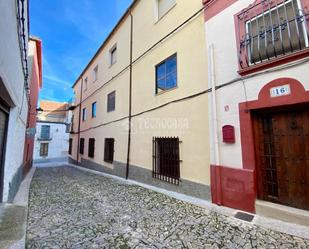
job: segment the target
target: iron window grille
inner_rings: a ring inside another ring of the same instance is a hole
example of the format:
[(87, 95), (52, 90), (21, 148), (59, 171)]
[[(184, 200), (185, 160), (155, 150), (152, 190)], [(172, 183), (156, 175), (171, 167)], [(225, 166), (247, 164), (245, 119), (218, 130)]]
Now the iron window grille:
[(69, 140), (69, 148), (68, 152), (71, 156), (72, 154), (72, 146), (73, 140), (71, 137)]
[(83, 138), (80, 139), (80, 144), (79, 153), (83, 155), (84, 153), (84, 149), (85, 139)]
[(107, 112), (111, 112), (115, 110), (115, 104), (116, 92), (114, 91), (110, 93), (109, 93), (107, 97)]
[(106, 138), (105, 140), (104, 157), (104, 161), (109, 163), (113, 163), (114, 157), (114, 140), (115, 142), (114, 138)]
[(153, 137), (153, 170), (152, 174), (154, 178), (174, 184), (179, 186), (180, 178), (180, 165), (181, 159), (180, 161), (179, 146), (180, 142), (178, 137)]
[(242, 11), (236, 16), (238, 24), (238, 36), (239, 46), (238, 50), (239, 54), (239, 64), (241, 69), (242, 69), (280, 57), (294, 53), (309, 48), (308, 37), (308, 13), (305, 13), (302, 4), (303, 0), (260, 0)]
[(47, 157), (48, 155), (49, 144), (47, 143), (41, 143), (40, 146), (40, 156), (43, 157)]
[(90, 138), (89, 140), (88, 147), (88, 157), (93, 158), (94, 158), (95, 146), (95, 140), (94, 138)]
[(156, 94), (157, 94), (164, 91), (169, 90), (176, 87), (177, 85), (177, 54), (174, 54), (156, 66)]

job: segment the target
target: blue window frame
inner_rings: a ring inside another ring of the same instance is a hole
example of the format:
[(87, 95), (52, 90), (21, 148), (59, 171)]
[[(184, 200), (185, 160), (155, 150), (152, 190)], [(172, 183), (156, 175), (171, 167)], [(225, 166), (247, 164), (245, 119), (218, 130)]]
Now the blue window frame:
[(156, 94), (176, 87), (177, 85), (177, 57), (176, 53), (156, 66)]
[(97, 102), (93, 102), (95, 103), (92, 103), (92, 116), (93, 118), (96, 117), (97, 107), (96, 109), (97, 105)]

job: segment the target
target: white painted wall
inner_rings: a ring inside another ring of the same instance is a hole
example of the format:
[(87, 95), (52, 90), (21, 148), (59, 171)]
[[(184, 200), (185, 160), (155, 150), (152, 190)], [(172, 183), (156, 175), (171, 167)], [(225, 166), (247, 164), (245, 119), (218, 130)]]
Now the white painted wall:
[[(22, 166), (26, 125), (28, 108), (25, 89), (24, 86), (24, 78), (21, 61), (21, 55), (18, 40), (16, 14), (17, 10), (15, 1), (0, 0), (0, 14), (1, 18), (0, 25), (0, 33), (2, 38), (0, 40), (0, 76), (11, 101), (7, 141), (5, 159), (3, 202), (8, 201), (9, 186), (18, 169)], [(26, 35), (28, 32), (26, 29), (25, 31)], [(5, 93), (1, 92), (0, 95)]]
[[(238, 73), (237, 49), (234, 19), (234, 15), (239, 12), (250, 4), (254, 2), (253, 0), (243, 0), (236, 2), (216, 16), (212, 18), (205, 23), (207, 49), (213, 44), (214, 46), (215, 81), (217, 86), (222, 85), (231, 81), (236, 80), (233, 84), (224, 87), (216, 91), (217, 107), (217, 114), (218, 134), (213, 134), (213, 116), (211, 99), (209, 99), (210, 121), (210, 137), (211, 163), (215, 165), (215, 157), (214, 136), (218, 135), (219, 143), (220, 165), (237, 168), (243, 168), (240, 135), (239, 112), (238, 104), (247, 101), (256, 100), (260, 91), (264, 85), (275, 79), (285, 77), (293, 78), (303, 83), (306, 90), (309, 91), (309, 60), (301, 63), (294, 62), (275, 68), (261, 72), (255, 76), (242, 78)], [(222, 142), (222, 127), (225, 125), (234, 125), (236, 133), (236, 144), (226, 144)], [(224, 110), (226, 106), (229, 106), (229, 111)]]
[[(38, 122), (36, 127), (36, 131), (34, 151), (34, 161), (48, 160), (53, 159), (58, 159), (63, 158), (68, 156), (69, 140), (69, 133), (66, 133), (66, 124), (62, 123), (40, 122)], [(41, 134), (41, 126), (43, 125), (50, 125), (50, 130), (51, 138), (53, 138), (49, 141), (42, 141), (38, 140)], [(48, 156), (46, 157), (41, 157), (40, 154), (40, 144), (42, 143), (49, 143), (49, 147)]]

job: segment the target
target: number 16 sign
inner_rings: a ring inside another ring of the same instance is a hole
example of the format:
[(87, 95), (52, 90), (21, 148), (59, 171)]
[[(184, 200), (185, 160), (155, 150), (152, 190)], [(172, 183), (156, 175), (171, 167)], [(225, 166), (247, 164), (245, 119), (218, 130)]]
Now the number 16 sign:
[(270, 89), (270, 93), (271, 97), (277, 97), (281, 96), (288, 95), (291, 93), (290, 86), (290, 85), (286, 84), (288, 85), (284, 85), (276, 87)]

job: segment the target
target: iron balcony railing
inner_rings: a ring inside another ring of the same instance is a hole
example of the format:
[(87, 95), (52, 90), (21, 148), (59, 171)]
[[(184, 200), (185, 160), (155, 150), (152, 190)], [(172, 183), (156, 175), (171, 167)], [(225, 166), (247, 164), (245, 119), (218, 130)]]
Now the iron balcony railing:
[(51, 135), (45, 136), (47, 135), (39, 135), (37, 139), (37, 140), (42, 141), (49, 141), (53, 139)]
[(280, 57), (306, 49), (309, 47), (308, 29), (309, 17), (302, 7), (303, 2), (307, 1), (309, 6), (309, 1), (305, 0), (261, 0), (245, 9), (237, 15), (238, 22), (239, 60), (239, 64), (242, 69)]

